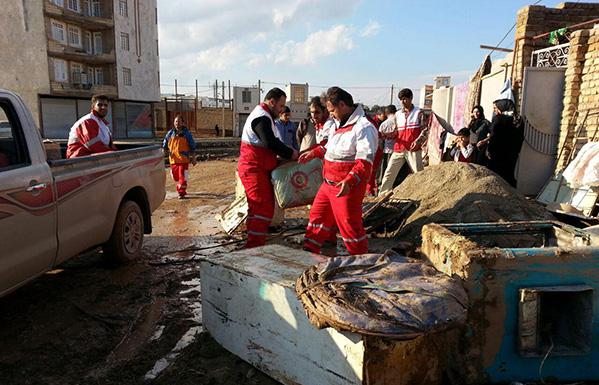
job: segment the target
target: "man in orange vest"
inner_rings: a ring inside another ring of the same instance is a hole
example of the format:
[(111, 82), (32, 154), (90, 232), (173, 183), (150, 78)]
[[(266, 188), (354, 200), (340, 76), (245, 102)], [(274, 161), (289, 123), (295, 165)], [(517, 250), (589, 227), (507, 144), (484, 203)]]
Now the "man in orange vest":
[(166, 135), (163, 141), (163, 148), (165, 152), (169, 157), (169, 161), (171, 168), (171, 174), (176, 184), (176, 188), (180, 199), (184, 199), (187, 193), (188, 182), (189, 178), (189, 163), (196, 164), (195, 155), (195, 143), (192, 134), (186, 126), (182, 116), (177, 115), (174, 120), (174, 126)]

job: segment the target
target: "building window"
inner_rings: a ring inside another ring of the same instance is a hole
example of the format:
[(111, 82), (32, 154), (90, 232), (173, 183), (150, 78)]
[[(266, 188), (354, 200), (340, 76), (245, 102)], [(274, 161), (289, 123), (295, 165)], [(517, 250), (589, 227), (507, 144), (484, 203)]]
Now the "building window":
[(80, 13), (80, 5), (79, 0), (68, 0), (68, 6), (67, 8), (72, 11)]
[(54, 80), (58, 82), (64, 82), (68, 81), (67, 72), (67, 62), (61, 59), (53, 59), (54, 69)]
[(57, 21), (52, 20), (51, 22), (52, 32), (52, 38), (63, 43), (66, 43), (65, 32), (65, 24)]
[(100, 0), (86, 0), (84, 4), (85, 9), (88, 16), (97, 17), (101, 17), (101, 9)]
[(68, 43), (70, 46), (77, 47), (82, 47), (81, 40), (81, 32), (80, 28), (73, 26), (68, 26)]
[(156, 26), (158, 24), (157, 21), (158, 21), (157, 8), (155, 8), (155, 22)]
[(120, 43), (121, 49), (125, 51), (129, 51), (130, 49), (129, 38), (129, 34), (127, 33), (121, 32), (120, 37)]
[(94, 41), (94, 54), (98, 55), (103, 53), (102, 42), (102, 33), (100, 32), (95, 32), (93, 33)]
[(92, 33), (88, 31), (85, 31), (84, 36), (85, 34), (84, 46), (86, 53), (91, 54), (89, 55), (93, 54), (93, 44)]
[(247, 90), (243, 90), (242, 93), (242, 103), (251, 103), (251, 91)]
[(81, 64), (79, 63), (75, 63), (71, 62), (70, 64), (71, 68), (71, 83), (76, 84), (82, 84), (82, 76), (83, 68)]
[(60, 7), (64, 7), (64, 0), (51, 0), (51, 3), (55, 5)]
[(123, 67), (122, 71), (123, 77), (123, 81), (124, 85), (129, 86), (133, 85), (132, 84), (131, 73), (131, 69), (129, 68)]
[(124, 17), (128, 17), (128, 4), (127, 0), (119, 0), (119, 14)]
[(293, 97), (292, 99), (294, 103), (305, 103), (307, 102), (306, 97), (306, 93), (304, 87), (294, 87), (292, 91)]
[(159, 55), (159, 42), (160, 41), (156, 40), (156, 51), (158, 57)]
[(104, 76), (103, 68), (97, 67), (95, 68), (90, 68), (90, 74), (93, 78), (93, 84), (96, 85), (103, 85), (104, 83)]

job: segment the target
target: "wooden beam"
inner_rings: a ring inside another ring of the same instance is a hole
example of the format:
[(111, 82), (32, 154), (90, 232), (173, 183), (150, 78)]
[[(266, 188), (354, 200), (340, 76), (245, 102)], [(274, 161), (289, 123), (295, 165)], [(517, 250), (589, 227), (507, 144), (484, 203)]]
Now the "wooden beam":
[(484, 45), (480, 45), (480, 48), (482, 49), (495, 50), (493, 51), (509, 52), (507, 53), (513, 52), (513, 49), (499, 47)]

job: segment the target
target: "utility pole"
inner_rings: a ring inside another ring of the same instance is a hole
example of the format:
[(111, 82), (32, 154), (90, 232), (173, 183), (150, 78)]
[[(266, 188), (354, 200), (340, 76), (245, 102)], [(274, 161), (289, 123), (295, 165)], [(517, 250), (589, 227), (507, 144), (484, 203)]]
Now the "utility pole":
[(390, 103), (391, 106), (393, 104), (394, 90), (394, 86), (392, 83), (391, 88)]
[(227, 136), (225, 134), (225, 83), (223, 79), (222, 84), (222, 135), (223, 137)]
[(231, 83), (229, 79), (228, 81), (228, 94), (230, 106), (231, 114), (231, 123), (232, 131), (233, 135), (235, 131), (234, 110), (234, 101), (232, 97), (231, 96)]
[(214, 97), (216, 104), (216, 108), (218, 108), (218, 80), (215, 80), (214, 93)]
[(177, 113), (179, 112), (178, 95), (178, 90), (177, 79), (175, 79), (175, 85), (174, 83), (175, 91), (175, 112)]
[(198, 111), (198, 101), (199, 97), (198, 88), (198, 81), (199, 80), (195, 79), (195, 94), (194, 113), (194, 123), (193, 121), (194, 130), (197, 131)]
[(259, 78), (258, 82), (259, 98), (259, 103), (262, 99), (261, 94), (261, 81)]

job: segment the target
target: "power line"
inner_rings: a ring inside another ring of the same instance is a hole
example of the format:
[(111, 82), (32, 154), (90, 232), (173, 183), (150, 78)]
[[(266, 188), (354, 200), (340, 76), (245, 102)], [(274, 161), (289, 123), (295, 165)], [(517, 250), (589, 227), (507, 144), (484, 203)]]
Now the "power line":
[[(517, 22), (515, 22), (512, 26), (506, 33), (499, 42), (493, 47), (500, 47), (501, 43), (507, 38), (509, 34), (513, 31), (517, 24)], [(544, 0), (537, 0), (536, 2), (531, 5), (534, 5), (532, 6), (537, 5), (543, 1)], [(495, 53), (495, 48), (493, 48), (489, 54), (489, 55), (493, 54), (494, 51)]]

